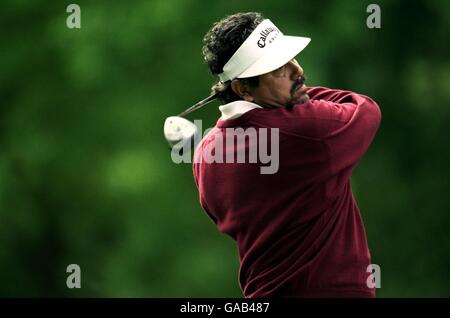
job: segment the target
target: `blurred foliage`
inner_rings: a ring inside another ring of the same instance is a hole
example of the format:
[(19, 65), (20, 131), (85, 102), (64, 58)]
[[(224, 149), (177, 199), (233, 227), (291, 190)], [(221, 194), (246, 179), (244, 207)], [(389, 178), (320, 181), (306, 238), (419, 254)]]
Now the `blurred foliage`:
[[(450, 242), (449, 238), (450, 204), (450, 156), (448, 127), (450, 123), (450, 2), (445, 0), (380, 1), (382, 29), (366, 28), (367, 6), (373, 1), (239, 1), (151, 0), (129, 1), (77, 1), (81, 8), (81, 29), (66, 28), (67, 1), (4, 0), (0, 4), (0, 237), (0, 297), (241, 297), (238, 282), (238, 257), (234, 242), (219, 232), (201, 209), (189, 164), (174, 165), (162, 133), (164, 118), (178, 113), (207, 95), (214, 80), (201, 58), (202, 37), (213, 23), (226, 15), (241, 11), (261, 11), (287, 34), (312, 36), (312, 43), (298, 58), (308, 77), (308, 84), (353, 90), (370, 96), (382, 107), (383, 121), (374, 143), (354, 174), (352, 182), (365, 224), (374, 262), (382, 268), (380, 297), (450, 297)], [(66, 266), (72, 263), (80, 264), (83, 288), (71, 290), (66, 287)], [(203, 128), (213, 126), (219, 115), (216, 104), (197, 111), (191, 119), (203, 118)]]

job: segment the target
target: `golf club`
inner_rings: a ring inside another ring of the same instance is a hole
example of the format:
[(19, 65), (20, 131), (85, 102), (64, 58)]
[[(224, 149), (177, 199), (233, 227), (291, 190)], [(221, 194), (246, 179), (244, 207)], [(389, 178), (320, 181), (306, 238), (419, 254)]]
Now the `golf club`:
[(195, 104), (182, 112), (176, 116), (171, 116), (166, 119), (164, 125), (164, 134), (165, 138), (169, 144), (171, 149), (176, 145), (178, 149), (179, 148), (183, 147), (186, 143), (191, 141), (195, 136), (198, 132), (197, 128), (194, 123), (184, 118), (185, 116), (215, 100), (218, 96), (218, 94), (213, 94)]

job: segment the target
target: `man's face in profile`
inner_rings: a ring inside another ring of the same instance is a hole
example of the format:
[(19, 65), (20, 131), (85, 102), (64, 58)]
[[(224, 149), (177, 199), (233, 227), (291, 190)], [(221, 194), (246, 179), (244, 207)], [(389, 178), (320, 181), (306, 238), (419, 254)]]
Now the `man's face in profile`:
[(261, 106), (270, 108), (279, 107), (291, 107), (296, 104), (302, 104), (309, 100), (309, 97), (306, 92), (307, 88), (304, 84), (305, 79), (303, 70), (296, 60), (293, 59), (281, 67), (271, 72), (259, 76), (259, 85), (256, 87), (248, 88), (249, 96), (245, 99)]

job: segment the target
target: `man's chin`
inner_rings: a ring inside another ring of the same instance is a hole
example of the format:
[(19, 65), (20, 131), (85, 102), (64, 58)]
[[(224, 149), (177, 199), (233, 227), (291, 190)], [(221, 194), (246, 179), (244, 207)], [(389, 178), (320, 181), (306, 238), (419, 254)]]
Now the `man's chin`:
[(299, 104), (303, 104), (307, 102), (310, 98), (309, 95), (305, 93), (306, 94), (303, 94), (294, 99), (293, 98), (292, 104), (294, 105)]
[(310, 98), (306, 93), (294, 98), (293, 97), (289, 103), (288, 103), (286, 107), (288, 110), (292, 110), (295, 105), (300, 105), (306, 103)]

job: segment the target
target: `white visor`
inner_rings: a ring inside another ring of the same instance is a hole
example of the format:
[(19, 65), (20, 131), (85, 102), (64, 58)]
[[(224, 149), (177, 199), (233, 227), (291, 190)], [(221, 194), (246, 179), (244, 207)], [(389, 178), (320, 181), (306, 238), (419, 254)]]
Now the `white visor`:
[(312, 39), (305, 37), (286, 36), (268, 19), (262, 21), (244, 42), (225, 65), (222, 73), (218, 75), (221, 81), (225, 82), (237, 78), (244, 78), (256, 76), (270, 72), (282, 66), (288, 62), (301, 52), (309, 43)]

